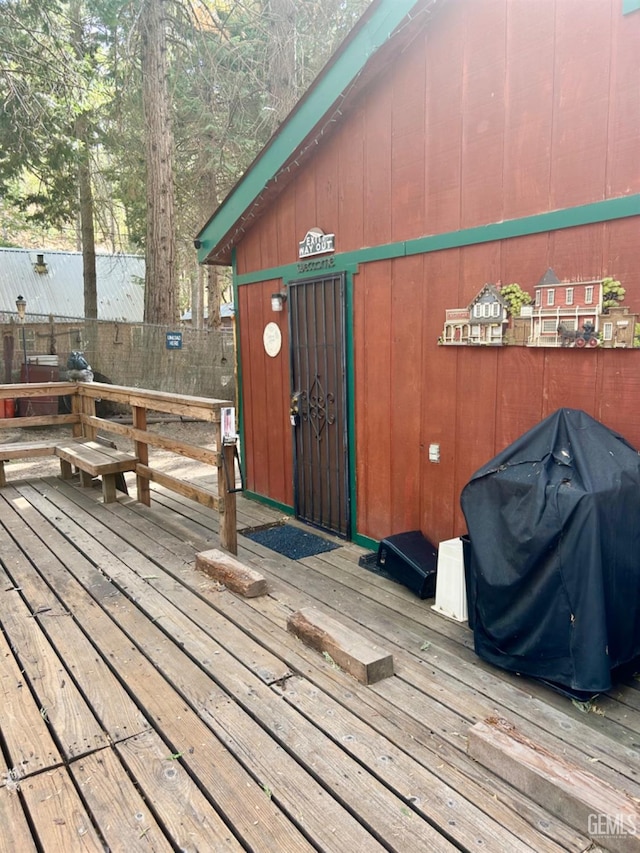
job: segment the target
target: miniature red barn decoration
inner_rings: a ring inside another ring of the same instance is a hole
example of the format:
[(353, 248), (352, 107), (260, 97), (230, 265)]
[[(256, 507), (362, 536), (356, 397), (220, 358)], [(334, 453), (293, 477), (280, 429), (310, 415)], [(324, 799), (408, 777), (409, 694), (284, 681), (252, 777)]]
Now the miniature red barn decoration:
[[(478, 467), (551, 412), (562, 407), (581, 408), (640, 447), (640, 410), (636, 398), (640, 351), (632, 348), (640, 297), (640, 113), (638, 69), (640, 16), (635, 0), (538, 0), (373, 0), (364, 17), (197, 237), (201, 263), (232, 265), (237, 309), (240, 431), (248, 492), (311, 523), (367, 545), (397, 532), (420, 529), (432, 542), (450, 539), (466, 529), (459, 502), (461, 489)], [(499, 286), (484, 283), (517, 282), (534, 300), (518, 319), (514, 335), (502, 312)], [(615, 277), (627, 290), (623, 306), (606, 318), (600, 287), (605, 277)], [(558, 328), (580, 333), (590, 321), (598, 346), (563, 345)], [(448, 334), (452, 343), (475, 342), (491, 345), (442, 346)], [(551, 268), (557, 281), (544, 282), (544, 271)]]

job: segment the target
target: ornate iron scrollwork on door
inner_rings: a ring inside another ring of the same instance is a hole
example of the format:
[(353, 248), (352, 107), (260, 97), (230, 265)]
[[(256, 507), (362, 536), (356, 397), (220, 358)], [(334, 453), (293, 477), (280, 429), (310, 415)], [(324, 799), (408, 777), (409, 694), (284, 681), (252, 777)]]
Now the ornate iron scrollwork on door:
[(316, 374), (310, 390), (301, 392), (299, 399), (301, 417), (310, 423), (318, 440), (320, 440), (325, 426), (334, 424), (336, 419), (335, 408), (335, 397), (333, 393), (325, 393), (320, 377)]

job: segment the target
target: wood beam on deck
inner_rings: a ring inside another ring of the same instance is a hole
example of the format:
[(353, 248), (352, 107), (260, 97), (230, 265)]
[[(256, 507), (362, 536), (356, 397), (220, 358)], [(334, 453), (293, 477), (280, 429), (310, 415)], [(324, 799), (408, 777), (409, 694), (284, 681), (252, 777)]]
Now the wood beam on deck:
[(323, 653), (328, 654), (335, 663), (362, 683), (371, 684), (393, 675), (393, 656), (349, 629), (327, 615), (313, 608), (305, 608), (292, 614), (287, 621), (287, 629), (308, 645)]
[(578, 830), (587, 833), (616, 853), (629, 853), (640, 850), (640, 807), (628, 794), (611, 786), (591, 773), (551, 752), (523, 735), (518, 729), (503, 718), (491, 717), (469, 728), (468, 751), (473, 758)]
[(263, 575), (229, 555), (217, 549), (212, 549), (196, 554), (196, 568), (225, 586), (231, 591), (248, 598), (256, 597), (267, 593), (267, 582)]

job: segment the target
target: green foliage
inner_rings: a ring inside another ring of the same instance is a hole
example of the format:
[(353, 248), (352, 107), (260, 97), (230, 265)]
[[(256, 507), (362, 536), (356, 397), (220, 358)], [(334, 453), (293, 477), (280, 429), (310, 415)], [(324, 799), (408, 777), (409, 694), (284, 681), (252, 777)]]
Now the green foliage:
[(531, 296), (521, 288), (519, 284), (515, 283), (511, 283), (502, 287), (500, 291), (501, 296), (505, 301), (508, 315), (512, 317), (519, 317), (523, 306), (531, 304), (532, 300)]
[(617, 306), (623, 302), (627, 290), (621, 285), (620, 281), (616, 280), (612, 277), (606, 277), (602, 280), (603, 288), (603, 307), (606, 312), (609, 308)]
[[(96, 122), (92, 119), (110, 98), (109, 86), (102, 71), (103, 55), (98, 41), (87, 20), (78, 19), (82, 3), (54, 2), (43, 4), (18, 0), (5, 0), (0, 28), (0, 48), (4, 61), (0, 68), (0, 96), (3, 106), (0, 116), (0, 190), (8, 203), (23, 214), (25, 221), (57, 226), (76, 221), (78, 210), (78, 164), (89, 146), (97, 145), (98, 139)], [(78, 130), (80, 118), (85, 131), (80, 137)]]
[[(115, 251), (146, 248), (147, 166), (140, 60), (144, 7), (141, 0), (0, 0), (0, 104), (0, 194), (11, 223), (2, 239), (24, 245), (37, 233), (51, 245), (53, 226), (69, 233), (56, 242), (59, 248), (75, 248), (78, 213), (78, 166), (90, 162), (97, 241)], [(167, 46), (172, 129), (174, 140), (175, 224), (179, 273), (183, 282), (191, 282), (196, 262), (192, 239), (261, 149), (372, 0), (181, 0), (167, 0)]]

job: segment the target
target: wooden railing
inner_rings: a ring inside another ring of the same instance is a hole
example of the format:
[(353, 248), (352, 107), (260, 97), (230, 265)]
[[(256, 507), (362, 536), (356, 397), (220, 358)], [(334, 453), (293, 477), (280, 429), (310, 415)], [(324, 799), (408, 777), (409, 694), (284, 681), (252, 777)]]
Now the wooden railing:
[[(150, 483), (155, 482), (220, 513), (220, 545), (233, 554), (237, 552), (235, 482), (235, 444), (222, 441), (220, 409), (231, 404), (226, 401), (99, 383), (54, 382), (0, 385), (0, 401), (50, 396), (71, 398), (71, 413), (24, 416), (16, 418), (0, 418), (0, 429), (39, 426), (69, 425), (73, 435), (94, 438), (99, 430), (124, 436), (133, 441), (137, 459), (136, 474), (138, 500), (150, 505)], [(149, 463), (149, 446), (159, 448), (216, 467), (218, 491), (217, 495), (186, 480), (174, 477), (153, 468)], [(212, 443), (215, 449), (189, 444), (147, 429), (148, 412), (186, 417), (210, 423), (212, 428)], [(95, 404), (98, 399), (108, 400), (131, 409), (132, 425), (97, 417)]]

